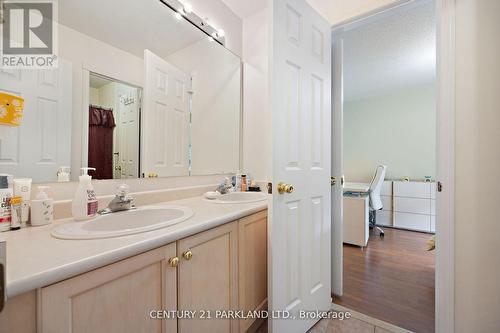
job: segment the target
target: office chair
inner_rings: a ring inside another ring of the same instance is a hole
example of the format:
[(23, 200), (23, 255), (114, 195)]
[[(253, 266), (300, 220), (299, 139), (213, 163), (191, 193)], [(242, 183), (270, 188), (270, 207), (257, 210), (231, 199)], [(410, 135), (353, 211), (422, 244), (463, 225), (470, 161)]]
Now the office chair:
[(376, 210), (382, 210), (383, 206), (380, 195), (381, 189), (385, 176), (387, 167), (384, 165), (379, 165), (376, 169), (375, 174), (370, 184), (369, 193), (369, 201), (370, 205), (369, 220), (370, 228), (374, 228), (379, 231), (379, 235), (382, 239), (384, 236), (384, 230), (376, 225)]

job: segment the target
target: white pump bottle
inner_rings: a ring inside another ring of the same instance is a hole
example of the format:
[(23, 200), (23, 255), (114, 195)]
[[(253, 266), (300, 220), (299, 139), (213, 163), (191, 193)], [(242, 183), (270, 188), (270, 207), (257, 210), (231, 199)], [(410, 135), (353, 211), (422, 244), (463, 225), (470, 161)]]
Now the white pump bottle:
[(82, 174), (79, 178), (79, 183), (74, 199), (72, 203), (72, 215), (75, 220), (85, 220), (93, 218), (96, 214), (98, 209), (98, 202), (91, 181), (92, 177), (88, 173), (89, 170), (97, 170), (94, 168), (81, 168)]

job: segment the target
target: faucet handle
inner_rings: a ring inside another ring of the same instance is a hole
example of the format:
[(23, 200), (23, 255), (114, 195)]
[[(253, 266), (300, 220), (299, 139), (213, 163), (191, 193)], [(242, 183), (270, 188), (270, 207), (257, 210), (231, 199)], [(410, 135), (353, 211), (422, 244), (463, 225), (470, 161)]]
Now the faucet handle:
[(124, 197), (128, 195), (130, 191), (130, 187), (126, 184), (121, 184), (117, 189), (116, 195)]

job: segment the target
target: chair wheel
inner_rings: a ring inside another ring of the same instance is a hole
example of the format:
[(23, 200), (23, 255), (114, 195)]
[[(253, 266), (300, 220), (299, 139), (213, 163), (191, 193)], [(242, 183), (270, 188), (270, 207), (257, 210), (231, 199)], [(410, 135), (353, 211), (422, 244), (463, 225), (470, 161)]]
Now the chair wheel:
[(380, 233), (379, 237), (380, 235), (380, 238), (384, 238), (384, 233)]

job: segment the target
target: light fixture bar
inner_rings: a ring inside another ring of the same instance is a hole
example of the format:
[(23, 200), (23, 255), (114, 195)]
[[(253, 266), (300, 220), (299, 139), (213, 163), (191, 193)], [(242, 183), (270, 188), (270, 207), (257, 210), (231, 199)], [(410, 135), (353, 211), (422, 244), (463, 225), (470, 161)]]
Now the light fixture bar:
[(184, 18), (200, 30), (204, 32), (210, 38), (222, 45), (225, 46), (225, 35), (224, 30), (215, 28), (208, 23), (207, 20), (202, 18), (196, 14), (193, 10), (192, 6), (186, 1), (182, 2), (177, 0), (158, 0), (162, 3), (174, 11), (174, 14), (176, 18), (180, 19)]

